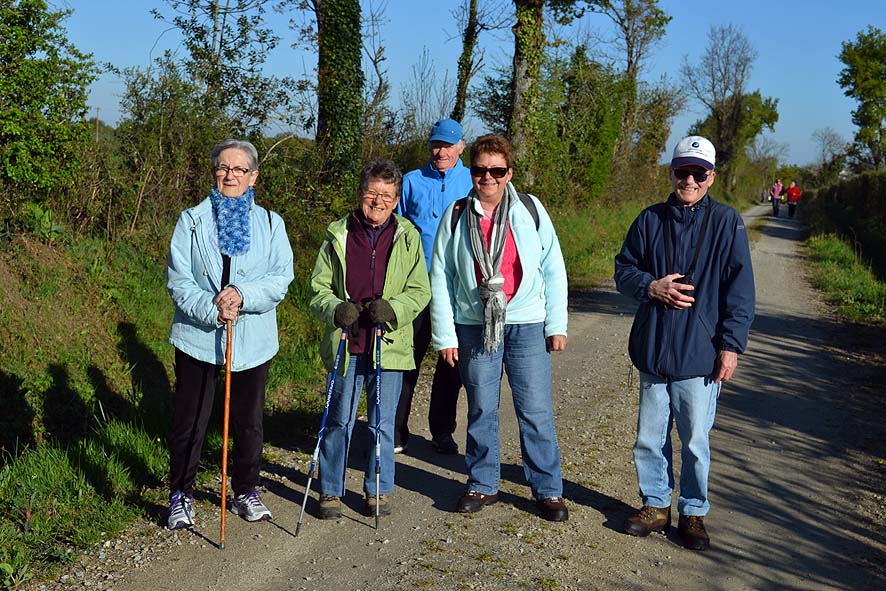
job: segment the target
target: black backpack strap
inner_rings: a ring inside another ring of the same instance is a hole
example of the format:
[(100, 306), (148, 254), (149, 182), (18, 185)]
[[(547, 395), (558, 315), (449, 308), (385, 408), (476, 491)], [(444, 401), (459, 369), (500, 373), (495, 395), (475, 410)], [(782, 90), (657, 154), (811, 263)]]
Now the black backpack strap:
[[(517, 196), (529, 212), (535, 224), (535, 227), (538, 232), (540, 224), (538, 209), (534, 201), (528, 193), (517, 192)], [(451, 223), (451, 233), (454, 234), (458, 222), (463, 212), (467, 205), (467, 197), (463, 197), (456, 201), (452, 211), (450, 223)]]
[(518, 192), (517, 194), (519, 198), (522, 203), (527, 209), (532, 217), (535, 224), (536, 231), (538, 231), (540, 225), (539, 214), (536, 205), (534, 201), (530, 195), (526, 193)]
[(464, 210), (467, 205), (468, 198), (466, 196), (455, 201), (453, 209), (451, 215), (450, 226), (451, 224), (451, 234), (454, 234), (459, 220)]

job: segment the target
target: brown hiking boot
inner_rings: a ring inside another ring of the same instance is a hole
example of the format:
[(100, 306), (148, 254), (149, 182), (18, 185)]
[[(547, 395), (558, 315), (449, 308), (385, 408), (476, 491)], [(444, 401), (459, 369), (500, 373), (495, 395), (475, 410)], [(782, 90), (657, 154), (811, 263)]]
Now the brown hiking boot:
[(708, 549), (710, 544), (710, 540), (705, 528), (702, 516), (692, 516), (680, 515), (678, 521), (678, 533), (683, 546), (689, 549), (703, 551)]
[[(378, 500), (378, 508), (380, 516), (389, 516), (391, 513), (391, 503), (389, 495), (385, 494), (380, 494)], [(364, 514), (371, 517), (375, 515), (376, 503), (376, 496), (373, 494), (365, 493), (365, 499)]]
[(647, 506), (643, 506), (635, 515), (625, 520), (623, 527), (623, 532), (633, 536), (645, 537), (653, 532), (668, 533), (670, 527), (671, 519), (670, 507), (666, 508), (658, 508)]
[(319, 519), (337, 519), (341, 517), (341, 501), (340, 497), (329, 495), (321, 494), (319, 504), (320, 505), (319, 514)]

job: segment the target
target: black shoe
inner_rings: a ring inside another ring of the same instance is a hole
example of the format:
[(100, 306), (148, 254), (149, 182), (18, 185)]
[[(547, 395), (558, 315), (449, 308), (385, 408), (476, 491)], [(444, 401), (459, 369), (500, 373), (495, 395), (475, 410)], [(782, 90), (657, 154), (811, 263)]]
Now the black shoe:
[(667, 534), (670, 527), (671, 520), (670, 507), (666, 508), (658, 508), (647, 506), (643, 506), (635, 515), (629, 518), (624, 522), (623, 529), (624, 533), (634, 536), (645, 537), (654, 532), (658, 532)]
[(432, 443), (438, 452), (439, 453), (447, 455), (454, 455), (458, 454), (458, 446), (451, 434), (444, 434), (433, 437)]
[(689, 549), (703, 551), (708, 549), (710, 544), (710, 540), (705, 528), (702, 516), (690, 516), (680, 515), (678, 521), (678, 532), (682, 545)]
[(568, 521), (568, 510), (566, 506), (565, 501), (562, 497), (550, 497), (548, 498), (540, 499), (536, 501), (536, 505), (540, 509), (542, 517), (548, 521), (557, 522)]
[(494, 504), (498, 499), (498, 493), (488, 495), (475, 491), (469, 491), (458, 500), (456, 511), (460, 513), (474, 513), (480, 511), (484, 506)]

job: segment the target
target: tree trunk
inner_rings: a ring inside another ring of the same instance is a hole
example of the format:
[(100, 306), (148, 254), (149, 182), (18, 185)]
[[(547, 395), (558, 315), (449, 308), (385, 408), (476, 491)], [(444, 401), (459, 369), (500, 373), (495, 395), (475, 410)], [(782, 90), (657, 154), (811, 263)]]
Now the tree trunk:
[(464, 118), (467, 91), (474, 69), (473, 53), (476, 45), (478, 33), (477, 6), (478, 0), (469, 0), (467, 23), (463, 32), (463, 48), (458, 63), (458, 75), (455, 104), (450, 117), (459, 122)]
[(341, 180), (346, 176), (358, 174), (361, 160), (363, 74), (361, 64), (361, 8), (358, 0), (314, 0), (317, 21), (318, 43), (318, 99), (317, 144), (323, 159), (323, 171)]
[(533, 146), (537, 132), (540, 100), (540, 86), (539, 82), (545, 38), (543, 28), (543, 14), (544, 0), (514, 0), (516, 11), (516, 23), (513, 28), (515, 43), (513, 63), (513, 107), (508, 127), (508, 133), (514, 148), (514, 157), (526, 183), (532, 185)]

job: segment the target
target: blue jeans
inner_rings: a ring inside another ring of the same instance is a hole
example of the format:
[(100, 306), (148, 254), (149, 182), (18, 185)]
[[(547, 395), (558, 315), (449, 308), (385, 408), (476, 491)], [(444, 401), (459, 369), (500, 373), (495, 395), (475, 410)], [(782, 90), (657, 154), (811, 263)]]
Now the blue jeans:
[(709, 433), (713, 425), (721, 384), (715, 384), (709, 376), (671, 381), (640, 372), (640, 396), (637, 437), (633, 452), (642, 503), (657, 508), (670, 508), (674, 483), (672, 460), (671, 427), (675, 421), (682, 446), (678, 513), (689, 516), (705, 516), (709, 510), (708, 491), (708, 478), (710, 466)]
[(505, 326), (504, 343), (494, 352), (488, 355), (483, 349), (482, 325), (456, 325), (459, 347), (459, 367), (468, 402), (468, 421), (465, 459), (468, 473), (468, 490), (491, 494), (498, 492), (500, 474), (499, 411), (502, 368), (507, 372), (518, 422), (524, 473), (536, 499), (562, 496), (562, 480), (559, 450), (552, 411), (550, 354), (547, 350), (543, 323), (530, 324), (509, 324)]
[[(367, 394), (368, 430), (369, 436), (363, 490), (370, 495), (375, 495), (376, 374), (371, 354), (351, 355), (345, 374), (337, 377), (320, 448), (319, 461), (320, 493), (342, 497), (345, 491), (345, 477), (349, 450), (359, 402), (365, 383)], [(394, 489), (394, 455), (393, 446), (394, 418), (402, 383), (402, 371), (383, 371), (381, 375), (380, 411), (381, 415), (380, 442), (381, 456), (379, 494), (391, 494)]]

